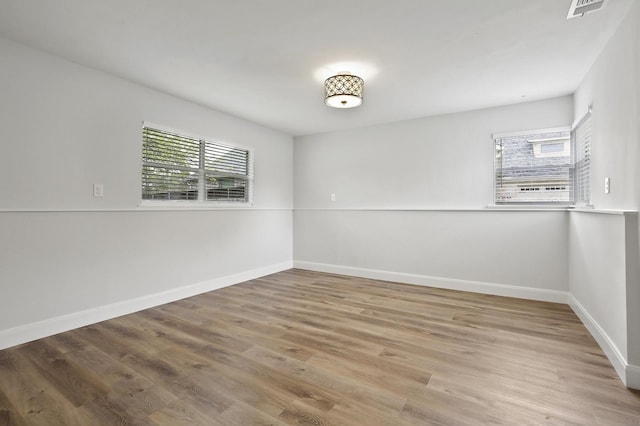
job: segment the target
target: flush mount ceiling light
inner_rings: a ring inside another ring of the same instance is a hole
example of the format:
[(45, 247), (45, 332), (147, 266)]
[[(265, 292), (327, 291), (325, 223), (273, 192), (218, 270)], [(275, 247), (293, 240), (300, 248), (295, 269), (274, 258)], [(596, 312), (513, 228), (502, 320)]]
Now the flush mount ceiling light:
[(356, 107), (362, 104), (362, 97), (364, 82), (362, 78), (352, 75), (347, 72), (343, 72), (328, 78), (324, 81), (325, 89), (325, 101), (326, 105), (336, 108), (351, 108)]

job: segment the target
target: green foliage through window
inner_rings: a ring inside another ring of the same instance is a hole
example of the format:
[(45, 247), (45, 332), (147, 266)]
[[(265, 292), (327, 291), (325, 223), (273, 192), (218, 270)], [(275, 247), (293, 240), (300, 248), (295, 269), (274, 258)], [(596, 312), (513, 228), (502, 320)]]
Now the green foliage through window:
[(176, 200), (249, 202), (250, 171), (250, 154), (249, 150), (203, 140), (149, 127), (143, 127), (142, 200)]

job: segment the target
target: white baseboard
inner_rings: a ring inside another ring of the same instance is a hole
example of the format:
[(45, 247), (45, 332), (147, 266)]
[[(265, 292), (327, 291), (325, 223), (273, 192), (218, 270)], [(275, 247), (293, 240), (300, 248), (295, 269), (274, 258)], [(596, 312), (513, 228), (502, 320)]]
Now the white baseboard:
[(569, 304), (572, 309), (580, 319), (599, 345), (611, 363), (624, 384), (629, 388), (640, 389), (640, 366), (637, 366), (628, 364), (625, 358), (620, 352), (616, 345), (597, 322), (572, 294), (569, 298)]
[(625, 385), (630, 388), (640, 390), (640, 366), (632, 365), (626, 365), (626, 380)]
[(0, 331), (0, 349), (3, 349), (59, 333), (99, 322), (146, 309), (243, 282), (292, 268), (292, 262), (284, 262), (284, 263), (272, 265), (214, 279), (153, 294), (81, 311)]
[(533, 300), (568, 304), (568, 292), (500, 284), (421, 275), (353, 267), (293, 260), (294, 268), (330, 273), (355, 276), (365, 278), (397, 282), (416, 285), (449, 289), (502, 296)]

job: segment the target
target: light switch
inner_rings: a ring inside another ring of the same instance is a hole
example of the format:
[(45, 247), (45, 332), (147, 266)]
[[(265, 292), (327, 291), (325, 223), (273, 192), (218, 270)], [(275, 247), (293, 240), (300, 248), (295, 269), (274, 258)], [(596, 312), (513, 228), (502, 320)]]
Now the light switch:
[(330, 200), (333, 202), (335, 202), (337, 198), (336, 199), (336, 195), (335, 193), (331, 193), (330, 196)]
[(93, 187), (93, 193), (94, 197), (103, 197), (104, 195), (104, 185), (102, 184), (94, 184)]
[(610, 179), (609, 177), (605, 177), (604, 182), (604, 190), (605, 194), (609, 194), (610, 192)]

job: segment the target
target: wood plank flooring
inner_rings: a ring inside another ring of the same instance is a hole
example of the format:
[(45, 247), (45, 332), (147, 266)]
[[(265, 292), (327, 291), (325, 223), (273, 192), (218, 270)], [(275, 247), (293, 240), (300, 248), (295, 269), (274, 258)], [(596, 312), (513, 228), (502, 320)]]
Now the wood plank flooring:
[(392, 283), (298, 270), (291, 270), (0, 351), (0, 425), (368, 425), (640, 425), (640, 392), (626, 390), (601, 350), (568, 306)]

